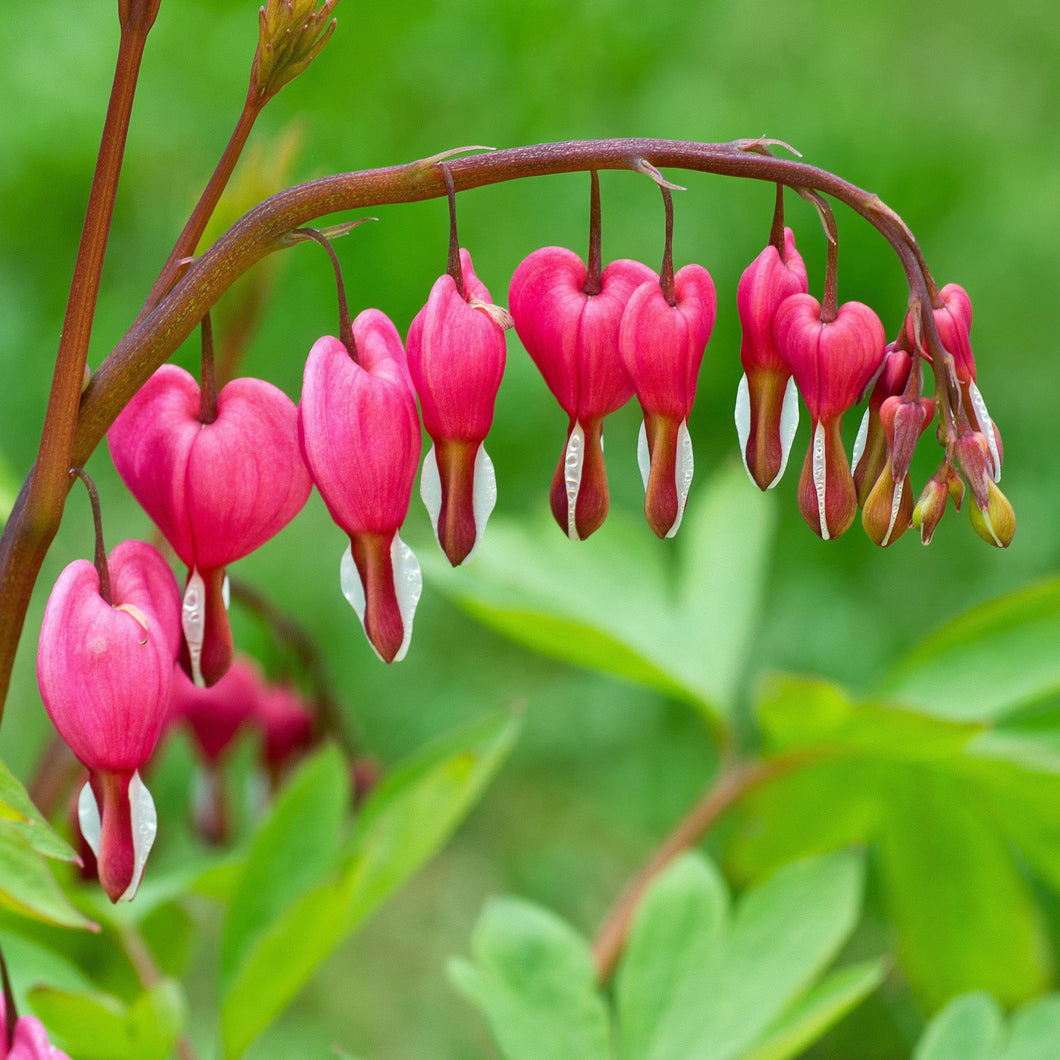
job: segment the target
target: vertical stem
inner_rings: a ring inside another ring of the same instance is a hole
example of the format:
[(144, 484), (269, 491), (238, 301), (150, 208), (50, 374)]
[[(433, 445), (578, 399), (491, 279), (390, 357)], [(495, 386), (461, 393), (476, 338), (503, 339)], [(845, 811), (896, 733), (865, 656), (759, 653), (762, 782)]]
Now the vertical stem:
[(112, 603), (111, 581), (103, 535), (100, 503), (97, 489), (91, 477), (81, 468), (72, 468), (70, 474), (77, 477), (84, 483), (89, 495), (93, 517), (95, 536), (95, 555), (94, 562), (100, 582), (100, 595), (108, 605)]
[(333, 269), (336, 281), (339, 321), (339, 336), (354, 361), (359, 363), (341, 268), (338, 258), (331, 241), (318, 230), (310, 228), (301, 228), (295, 232), (319, 244), (329, 256)]
[(776, 197), (773, 217), (769, 239), (769, 243), (777, 249), (782, 261), (785, 260), (784, 219), (784, 203), (783, 199), (784, 185), (778, 182), (776, 186)]
[(213, 334), (210, 312), (206, 312), (201, 323), (201, 395), (199, 421), (205, 425), (215, 422), (217, 418), (218, 385), (214, 359)]
[(459, 243), (457, 227), (455, 188), (453, 178), (448, 166), (444, 164), (439, 164), (446, 186), (450, 218), (450, 226), (447, 269), (448, 274), (453, 278), (458, 292), (463, 299), (467, 298), (459, 252)]
[(5, 1014), (6, 1020), (4, 1049), (5, 1053), (11, 1050), (14, 1040), (15, 1025), (17, 1018), (17, 1009), (5, 959), (0, 948), (0, 978), (2, 978), (2, 990), (5, 1007)]
[(587, 278), (583, 290), (587, 295), (598, 295), (602, 289), (601, 273), (602, 269), (601, 206), (598, 172), (594, 169), (590, 171), (591, 182), (590, 195), (590, 224)]
[(838, 239), (830, 238), (828, 242), (827, 251), (825, 284), (822, 302), (821, 320), (827, 323), (835, 320), (838, 313)]
[(664, 251), (660, 275), (660, 286), (667, 303), (671, 306), (676, 306), (676, 297), (674, 287), (674, 274), (672, 248), (673, 224), (673, 206), (671, 190), (663, 185), (659, 185), (663, 197), (665, 214), (665, 236)]

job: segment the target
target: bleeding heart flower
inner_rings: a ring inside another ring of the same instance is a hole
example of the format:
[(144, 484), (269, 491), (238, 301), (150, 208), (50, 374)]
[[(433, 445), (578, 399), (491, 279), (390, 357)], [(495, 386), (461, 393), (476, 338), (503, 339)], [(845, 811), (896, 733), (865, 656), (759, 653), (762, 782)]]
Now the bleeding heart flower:
[(235, 379), (222, 388), (217, 398), (216, 418), (211, 422), (201, 420), (202, 392), (191, 374), (174, 365), (162, 365), (146, 383), (112, 425), (107, 435), (112, 458), (124, 482), (157, 525), (189, 570), (184, 598), (183, 623), (186, 646), (181, 662), (196, 684), (214, 684), (226, 671), (232, 660), (232, 641), (226, 610), (225, 567), (264, 544), (302, 509), (312, 485), (298, 451), (296, 407), (282, 391), (265, 381), (248, 378)]
[(79, 802), (80, 828), (97, 857), (100, 882), (113, 901), (131, 899), (136, 892), (156, 830), (156, 810), (139, 772), (152, 754), (166, 718), (174, 666), (180, 642), (180, 597), (173, 574), (153, 547), (135, 540), (119, 544), (109, 555), (111, 602), (101, 597), (99, 576), (93, 564), (79, 559), (64, 569), (51, 592), (42, 624), (37, 663), (38, 680), (44, 704), (59, 733), (90, 772), (90, 782), (82, 790)]
[(32, 1016), (24, 1015), (15, 1019), (11, 1031), (9, 1048), (8, 1018), (5, 999), (0, 994), (0, 1060), (70, 1060), (69, 1055), (49, 1043), (47, 1032), (39, 1020)]
[(669, 304), (657, 279), (641, 284), (631, 295), (620, 324), (619, 349), (644, 414), (638, 449), (638, 460), (646, 491), (645, 510), (650, 526), (659, 537), (673, 537), (682, 519), (693, 472), (693, 456), (687, 421), (694, 403), (699, 369), (716, 315), (715, 287), (707, 270), (697, 265), (686, 265), (674, 275), (674, 305)]
[(313, 745), (317, 717), (297, 689), (287, 684), (267, 685), (256, 703), (255, 720), (262, 733), (261, 753), (264, 764), (275, 786), (285, 770)]
[(857, 402), (884, 358), (886, 338), (882, 323), (870, 307), (858, 302), (843, 303), (833, 321), (822, 320), (820, 303), (809, 294), (797, 294), (786, 299), (777, 312), (774, 322), (774, 337), (778, 350), (788, 363), (812, 419), (813, 435), (799, 482), (799, 506), (805, 520), (825, 541), (838, 536), (850, 527), (857, 510), (857, 495), (840, 434), (842, 413)]
[(469, 251), (459, 250), (465, 294), (461, 294), (452, 275), (445, 274), (435, 282), (426, 306), (414, 317), (407, 338), (408, 367), (420, 401), (424, 425), (434, 444), (426, 456), (421, 477), (421, 495), (430, 515), (438, 542), (454, 567), (472, 555), (497, 499), (495, 471), (483, 444), (492, 423), (496, 397), (505, 367), (505, 327), (511, 324), (506, 311), (492, 304), (488, 290), (475, 276)]
[(772, 245), (767, 246), (745, 270), (738, 285), (737, 304), (742, 327), (741, 361), (745, 371), (738, 388), (735, 417), (744, 466), (752, 480), (763, 490), (773, 488), (783, 475), (798, 424), (798, 399), (796, 387), (787, 364), (776, 349), (772, 331), (773, 320), (781, 303), (790, 295), (808, 292), (808, 281), (804, 262), (796, 250), (792, 230), (784, 228), (784, 254)]
[(573, 539), (585, 539), (602, 524), (610, 503), (602, 446), (602, 418), (626, 404), (634, 389), (618, 350), (619, 326), (628, 300), (639, 284), (658, 279), (650, 267), (631, 260), (618, 260), (604, 267), (597, 292), (586, 291), (589, 270), (577, 254), (563, 247), (546, 247), (533, 252), (517, 267), (509, 289), (509, 303), (517, 334), (569, 419), (566, 442), (551, 487), (551, 508), (558, 524)]
[(358, 360), (354, 359), (339, 339), (328, 335), (315, 342), (306, 361), (298, 425), (305, 461), (333, 519), (350, 537), (351, 545), (344, 555), (339, 573), (343, 592), (360, 619), (373, 649), (386, 663), (404, 658), (422, 585), (419, 562), (397, 534), (407, 512), (421, 449), (420, 428), (413, 389), (400, 336), (391, 321), (379, 310), (367, 309), (352, 321)]

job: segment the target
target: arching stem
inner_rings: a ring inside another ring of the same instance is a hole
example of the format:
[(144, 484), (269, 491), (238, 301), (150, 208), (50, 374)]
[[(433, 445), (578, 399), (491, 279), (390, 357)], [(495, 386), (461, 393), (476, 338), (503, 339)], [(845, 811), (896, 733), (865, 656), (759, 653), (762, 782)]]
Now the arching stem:
[(70, 474), (83, 482), (89, 495), (93, 518), (95, 538), (95, 547), (94, 562), (99, 580), (101, 597), (109, 606), (113, 602), (107, 553), (103, 535), (101, 510), (98, 492), (93, 480), (81, 467), (71, 469)]
[(447, 267), (447, 272), (453, 279), (460, 296), (466, 300), (466, 292), (460, 256), (460, 248), (457, 227), (455, 188), (453, 178), (448, 165), (439, 162), (438, 167), (442, 172), (447, 194), (450, 222)]
[(339, 321), (339, 337), (354, 361), (358, 362), (357, 348), (353, 332), (341, 267), (332, 243), (324, 234), (314, 228), (300, 228), (294, 233), (305, 237), (321, 246), (329, 256), (333, 269), (336, 283)]

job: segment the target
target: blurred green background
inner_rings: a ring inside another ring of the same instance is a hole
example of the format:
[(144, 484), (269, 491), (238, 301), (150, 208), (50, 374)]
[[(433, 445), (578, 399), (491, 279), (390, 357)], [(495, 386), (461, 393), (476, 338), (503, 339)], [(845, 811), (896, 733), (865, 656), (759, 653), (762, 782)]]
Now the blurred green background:
[[(821, 674), (864, 689), (898, 653), (962, 608), (1057, 570), (1060, 547), (1053, 396), (1060, 392), (1060, 362), (1055, 356), (1060, 90), (1060, 16), (1047, 0), (1007, 5), (903, 0), (879, 6), (800, 2), (691, 3), (670, 13), (635, 0), (460, 1), (373, 6), (342, 0), (336, 35), (312, 68), (265, 109), (253, 141), (275, 144), (294, 125), (303, 140), (290, 180), (411, 160), (464, 144), (503, 146), (580, 137), (651, 136), (718, 141), (762, 134), (787, 140), (812, 161), (878, 193), (913, 227), (938, 282), (960, 281), (973, 297), (979, 384), (1006, 441), (1005, 487), (1020, 523), (1009, 551), (990, 550), (952, 510), (926, 550), (913, 533), (881, 552), (859, 530), (826, 546), (801, 522), (793, 491), (808, 428), (800, 430), (787, 479), (776, 490), (779, 528), (767, 575), (766, 610), (744, 683), (773, 668)], [(547, 904), (590, 933), (625, 880), (710, 777), (714, 756), (700, 719), (683, 703), (536, 657), (472, 623), (427, 580), (408, 660), (387, 670), (374, 658), (335, 584), (342, 540), (316, 495), (296, 522), (235, 571), (280, 599), (322, 642), (337, 686), (367, 748), (389, 763), (455, 724), (517, 700), (526, 703), (526, 729), (513, 758), (449, 848), (334, 957), (288, 1015), (250, 1051), (252, 1057), (323, 1055), (332, 1041), (374, 1058), (493, 1056), (484, 1025), (444, 981), (445, 959), (463, 951), (484, 896), (506, 890)], [(0, 488), (22, 479), (34, 456), (116, 48), (116, 14), (106, 0), (55, 0), (41, 5), (6, 3), (0, 158)], [(146, 52), (89, 359), (96, 366), (127, 328), (226, 140), (241, 103), (256, 35), (256, 5), (242, 0), (165, 0)], [(739, 374), (736, 282), (769, 233), (772, 188), (701, 174), (669, 174), (689, 190), (676, 196), (675, 261), (707, 265), (719, 290), (719, 318), (704, 362), (692, 427), (699, 482), (737, 455), (732, 411)], [(557, 242), (585, 252), (588, 179), (579, 174), (491, 187), (460, 196), (460, 238), (499, 303), (517, 262), (538, 246)], [(446, 207), (437, 201), (389, 208), (338, 244), (352, 309), (378, 305), (404, 330), (446, 262)], [(497, 515), (539, 526), (566, 421), (513, 334), (490, 447), (501, 489)], [(317, 336), (335, 330), (334, 288), (322, 254), (303, 247), (287, 253), (242, 367), (298, 396), (304, 356)], [(64, 564), (91, 551), (88, 504), (75, 492), (34, 596), (0, 743), (0, 755), (25, 779), (47, 732), (32, 670), (36, 636), (48, 587)], [(840, 297), (872, 303), (894, 335), (908, 297), (898, 262), (874, 230), (841, 209)], [(644, 177), (606, 172), (602, 176), (605, 258), (636, 257), (657, 266), (663, 238), (659, 195)], [(642, 500), (635, 458), (637, 410), (628, 406), (609, 424), (607, 452), (613, 507), (636, 513)], [(101, 450), (88, 465), (101, 487), (109, 543), (150, 531)], [(814, 211), (791, 196), (788, 216), (819, 293), (825, 245)], [(899, 997), (879, 1018), (884, 1054), (917, 1019)], [(415, 498), (404, 536), (422, 553), (434, 547), (425, 513)], [(939, 460), (928, 435), (913, 467), (918, 486)], [(208, 972), (216, 959), (205, 942), (190, 962)], [(251, 649), (260, 633), (237, 617), (237, 635)], [(176, 359), (190, 368), (198, 353), (189, 343)], [(674, 547), (655, 543), (668, 564)]]

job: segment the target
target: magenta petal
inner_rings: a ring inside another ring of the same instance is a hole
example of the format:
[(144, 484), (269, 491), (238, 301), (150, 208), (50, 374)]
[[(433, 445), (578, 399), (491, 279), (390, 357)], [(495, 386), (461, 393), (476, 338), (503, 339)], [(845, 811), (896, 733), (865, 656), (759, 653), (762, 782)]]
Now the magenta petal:
[(263, 693), (263, 679), (255, 663), (244, 657), (237, 657), (222, 678), (209, 688), (198, 688), (179, 667), (175, 670), (168, 721), (182, 723), (189, 729), (204, 760), (209, 763), (216, 763), (223, 757), (240, 729), (257, 711), (259, 698)]

